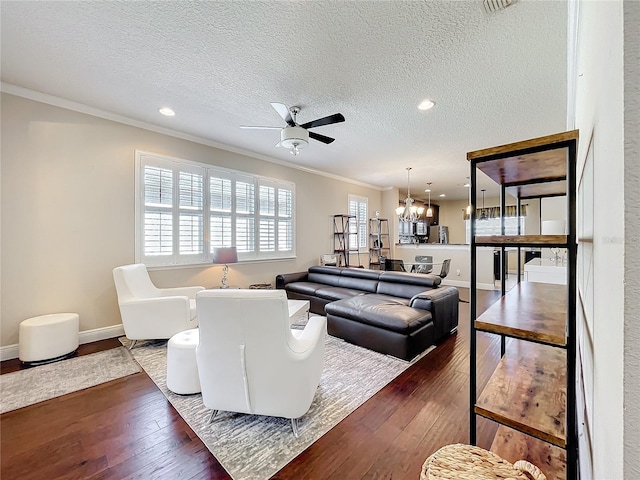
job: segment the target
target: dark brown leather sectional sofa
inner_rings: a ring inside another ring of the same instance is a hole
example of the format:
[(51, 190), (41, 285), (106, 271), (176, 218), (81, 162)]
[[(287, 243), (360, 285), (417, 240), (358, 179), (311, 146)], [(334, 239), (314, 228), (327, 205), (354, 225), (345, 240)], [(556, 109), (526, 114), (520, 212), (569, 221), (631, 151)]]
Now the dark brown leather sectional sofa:
[(352, 343), (406, 360), (411, 360), (430, 346), (439, 342), (456, 330), (458, 323), (458, 291), (455, 287), (440, 286), (441, 278), (433, 275), (323, 266), (314, 266), (303, 272), (277, 275), (276, 288), (286, 290), (288, 298), (310, 300), (310, 312), (327, 316), (328, 333)]

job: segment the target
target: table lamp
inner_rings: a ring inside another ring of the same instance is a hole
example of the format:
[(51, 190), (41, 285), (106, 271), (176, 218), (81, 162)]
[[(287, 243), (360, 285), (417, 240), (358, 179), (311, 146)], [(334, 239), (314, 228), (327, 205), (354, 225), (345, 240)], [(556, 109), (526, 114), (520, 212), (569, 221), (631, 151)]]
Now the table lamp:
[(229, 264), (238, 262), (237, 250), (236, 247), (223, 247), (219, 248), (214, 248), (213, 255), (213, 264), (224, 264), (223, 273), (221, 281), (221, 288), (225, 289), (229, 287), (227, 283), (227, 276), (229, 268), (228, 265)]

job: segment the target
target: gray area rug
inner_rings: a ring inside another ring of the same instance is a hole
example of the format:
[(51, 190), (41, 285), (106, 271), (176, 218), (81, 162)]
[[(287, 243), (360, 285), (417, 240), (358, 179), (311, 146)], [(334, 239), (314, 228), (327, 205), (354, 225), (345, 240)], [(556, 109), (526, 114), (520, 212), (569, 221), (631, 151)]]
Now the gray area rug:
[[(300, 434), (297, 439), (293, 434), (289, 419), (221, 412), (212, 424), (208, 424), (209, 411), (204, 407), (200, 394), (184, 396), (172, 393), (166, 387), (166, 342), (147, 343), (133, 349), (131, 353), (189, 425), (221, 464), (235, 480), (260, 480), (269, 478), (412, 364), (359, 347), (329, 336), (326, 341), (325, 364), (319, 387), (309, 412), (300, 419)], [(121, 338), (122, 344), (128, 344), (127, 338)]]
[(0, 413), (4, 413), (50, 399), (133, 374), (141, 371), (140, 367), (124, 347), (117, 348), (68, 359), (6, 374), (0, 376)]

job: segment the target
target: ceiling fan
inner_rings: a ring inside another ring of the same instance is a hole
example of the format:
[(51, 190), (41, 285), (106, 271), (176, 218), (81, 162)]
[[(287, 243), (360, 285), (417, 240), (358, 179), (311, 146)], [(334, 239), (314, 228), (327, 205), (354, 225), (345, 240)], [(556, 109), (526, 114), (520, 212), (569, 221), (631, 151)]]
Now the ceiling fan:
[(337, 123), (344, 122), (345, 118), (342, 114), (338, 113), (311, 121), (303, 124), (298, 124), (296, 119), (301, 107), (295, 106), (288, 107), (282, 103), (272, 102), (271, 105), (287, 124), (285, 127), (255, 126), (242, 126), (239, 128), (248, 129), (277, 129), (281, 130), (281, 139), (276, 146), (290, 149), (290, 153), (294, 155), (298, 154), (300, 149), (307, 146), (310, 138), (314, 139), (328, 145), (336, 139), (313, 132), (308, 131), (307, 129)]

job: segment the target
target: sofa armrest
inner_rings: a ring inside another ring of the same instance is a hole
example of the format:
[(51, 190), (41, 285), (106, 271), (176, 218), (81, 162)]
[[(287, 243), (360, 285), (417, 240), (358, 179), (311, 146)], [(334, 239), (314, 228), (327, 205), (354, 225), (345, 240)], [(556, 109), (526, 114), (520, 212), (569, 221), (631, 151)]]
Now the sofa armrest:
[(435, 335), (437, 341), (445, 337), (458, 326), (459, 311), (459, 294), (457, 288), (449, 286), (429, 290), (416, 295), (410, 300), (409, 306), (415, 308), (427, 310), (431, 312), (434, 325)]
[(284, 274), (280, 274), (276, 276), (276, 289), (284, 289), (286, 284), (299, 281), (306, 281), (308, 276), (308, 271), (303, 271), (305, 272), (300, 272)]

